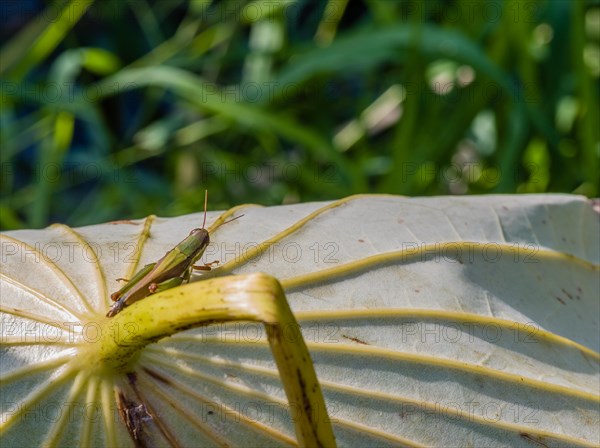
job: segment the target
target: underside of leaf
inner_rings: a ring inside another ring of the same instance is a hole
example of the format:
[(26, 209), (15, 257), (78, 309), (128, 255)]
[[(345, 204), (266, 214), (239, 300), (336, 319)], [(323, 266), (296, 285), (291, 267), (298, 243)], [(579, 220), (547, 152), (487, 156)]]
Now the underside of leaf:
[[(285, 314), (282, 310), (268, 311), (273, 303), (289, 304), (314, 364), (335, 438), (340, 446), (503, 446), (598, 446), (600, 391), (599, 291), (600, 227), (598, 216), (585, 199), (566, 195), (412, 198), (361, 195), (334, 202), (265, 208), (242, 207), (245, 217), (215, 231), (203, 262), (220, 261), (212, 271), (193, 278), (190, 285), (146, 298), (113, 318), (113, 339), (104, 332), (111, 293), (120, 288), (116, 278), (128, 277), (143, 265), (158, 259), (200, 223), (201, 214), (166, 219), (157, 218), (73, 229), (57, 225), (41, 231), (18, 231), (2, 235), (1, 310), (2, 439), (10, 446), (129, 445), (149, 439), (162, 446), (276, 446), (297, 444), (295, 418), (301, 415), (285, 381), (295, 375), (276, 359), (278, 349), (286, 360), (286, 348), (297, 348), (298, 327), (272, 327)], [(267, 278), (261, 300), (243, 283)], [(209, 214), (214, 227), (239, 209), (219, 215)], [(218, 304), (226, 296), (235, 303), (235, 310)], [(286, 300), (277, 291), (273, 277), (281, 284)], [(290, 340), (287, 347), (275, 347), (276, 340)], [(132, 348), (113, 343), (133, 340)], [(272, 333), (274, 328), (283, 329), (283, 336)]]

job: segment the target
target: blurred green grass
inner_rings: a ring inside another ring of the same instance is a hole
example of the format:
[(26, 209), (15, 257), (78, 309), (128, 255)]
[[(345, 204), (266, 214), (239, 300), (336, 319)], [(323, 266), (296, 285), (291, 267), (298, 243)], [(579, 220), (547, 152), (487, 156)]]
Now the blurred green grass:
[(381, 0), (277, 1), (123, 0), (50, 2), (4, 0), (0, 5), (3, 21), (0, 69), (2, 96), (0, 107), (0, 228), (43, 227), (55, 221), (78, 225), (157, 214), (167, 217), (201, 210), (204, 188), (209, 190), (209, 209), (222, 209), (241, 203), (277, 204), (332, 199), (363, 192), (414, 195), (561, 192), (598, 196), (599, 188), (600, 125), (598, 79), (600, 72), (600, 3), (596, 1), (395, 1)]

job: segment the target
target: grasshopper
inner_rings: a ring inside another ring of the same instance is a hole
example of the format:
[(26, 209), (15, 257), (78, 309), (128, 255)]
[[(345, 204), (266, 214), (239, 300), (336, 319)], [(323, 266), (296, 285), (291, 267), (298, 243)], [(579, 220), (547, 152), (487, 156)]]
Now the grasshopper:
[[(193, 265), (200, 259), (210, 242), (209, 232), (204, 228), (206, 221), (206, 211), (208, 192), (205, 191), (204, 220), (201, 228), (193, 229), (187, 237), (156, 262), (146, 265), (138, 272), (120, 289), (111, 295), (111, 299), (115, 302), (110, 308), (106, 316), (113, 317), (126, 307), (152, 294), (172, 288), (188, 281), (193, 270), (211, 270), (211, 265), (217, 263), (216, 261), (202, 266)], [(225, 224), (244, 216), (240, 215), (221, 224)]]

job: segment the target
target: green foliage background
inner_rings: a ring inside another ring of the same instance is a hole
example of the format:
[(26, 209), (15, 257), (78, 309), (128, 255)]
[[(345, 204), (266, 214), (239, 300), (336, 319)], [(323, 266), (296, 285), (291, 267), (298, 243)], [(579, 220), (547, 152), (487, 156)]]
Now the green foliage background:
[(598, 196), (599, 184), (600, 123), (598, 85), (600, 70), (600, 5), (596, 0), (448, 1), (335, 0), (261, 1), (139, 0), (44, 2), (7, 0), (1, 3), (3, 21), (0, 73), (2, 77), (0, 226), (4, 229), (45, 226), (56, 221), (77, 225), (156, 214), (166, 216), (201, 211), (205, 188), (209, 190), (209, 209), (221, 209), (241, 203), (275, 204), (332, 199), (362, 192), (414, 195), (492, 193), (565, 192)]

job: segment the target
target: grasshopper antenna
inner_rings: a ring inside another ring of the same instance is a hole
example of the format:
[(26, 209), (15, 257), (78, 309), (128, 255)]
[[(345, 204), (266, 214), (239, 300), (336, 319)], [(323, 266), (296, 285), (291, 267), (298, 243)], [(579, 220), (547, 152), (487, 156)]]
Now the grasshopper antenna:
[[(205, 190), (204, 212), (204, 218), (202, 228), (203, 230), (205, 227), (207, 212), (208, 192), (208, 190)], [(240, 218), (244, 216), (244, 214), (243, 214), (236, 217), (230, 219), (220, 224), (218, 227), (220, 227), (225, 224), (229, 223)]]
[(207, 206), (208, 194), (208, 190), (205, 190), (205, 194), (204, 209), (204, 218), (202, 228), (203, 230), (205, 227), (206, 218), (207, 212)]
[(219, 227), (220, 227), (225, 224), (229, 223), (240, 218), (244, 216), (244, 214), (238, 216), (228, 220), (220, 224)]

